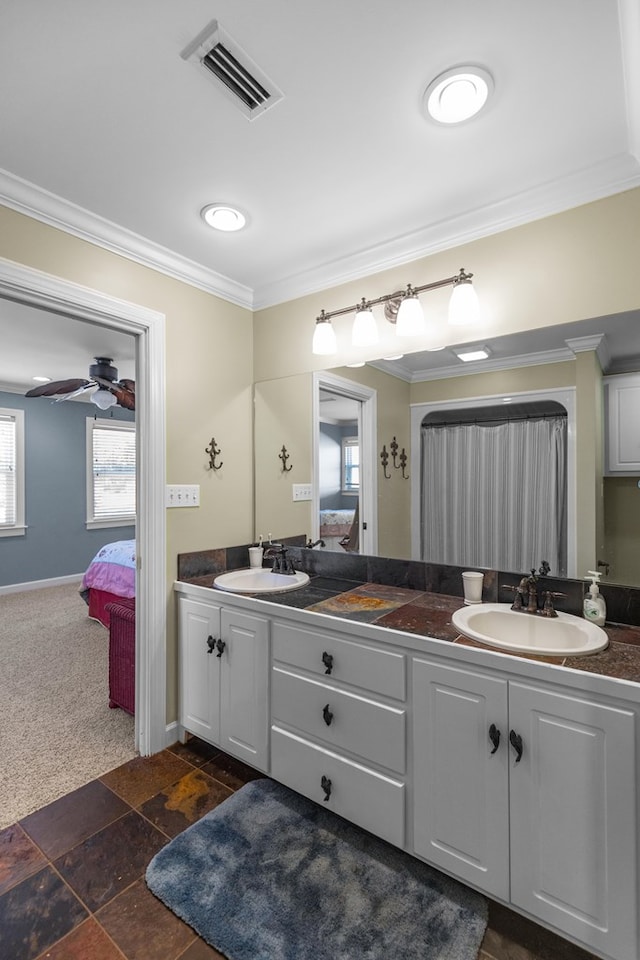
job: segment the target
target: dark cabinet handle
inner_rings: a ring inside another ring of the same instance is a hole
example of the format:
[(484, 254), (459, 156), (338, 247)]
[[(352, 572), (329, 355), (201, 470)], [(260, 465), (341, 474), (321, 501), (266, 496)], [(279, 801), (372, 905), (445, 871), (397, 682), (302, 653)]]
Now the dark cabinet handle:
[(323, 775), (321, 779), (321, 786), (324, 793), (324, 801), (327, 802), (330, 798), (332, 786), (332, 781), (324, 775)]
[(219, 638), (218, 638), (216, 642), (216, 646), (218, 653), (216, 654), (217, 658), (221, 658), (223, 652), (227, 644)]
[(516, 734), (514, 730), (510, 730), (509, 739), (512, 746), (516, 752), (516, 763), (520, 762), (523, 752), (523, 743), (521, 735)]
[(489, 729), (489, 737), (494, 748), (490, 751), (492, 755), (497, 751), (499, 746), (501, 734), (499, 729), (492, 723)]
[(330, 726), (332, 722), (334, 716), (330, 709), (329, 704), (326, 704), (323, 709), (323, 719), (327, 726)]
[(333, 666), (333, 656), (327, 652), (323, 652), (322, 657), (322, 661), (326, 668), (325, 670), (325, 674), (331, 674)]
[(207, 638), (208, 654), (212, 654), (215, 648), (216, 641), (213, 636), (209, 635)]

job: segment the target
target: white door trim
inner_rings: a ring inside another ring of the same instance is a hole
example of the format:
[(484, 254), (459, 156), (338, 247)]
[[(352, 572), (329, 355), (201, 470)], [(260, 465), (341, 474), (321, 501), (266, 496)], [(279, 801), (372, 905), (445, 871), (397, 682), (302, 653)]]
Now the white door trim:
[(142, 756), (154, 753), (166, 747), (166, 543), (164, 491), (165, 487), (165, 318), (163, 314), (0, 257), (0, 297), (39, 307), (126, 332), (137, 337), (136, 402), (137, 446), (137, 520), (136, 535), (137, 569), (136, 606), (136, 705), (135, 728), (136, 748)]
[[(361, 402), (359, 424), (361, 448), (362, 480), (360, 495), (360, 553), (371, 556), (377, 555), (378, 545), (377, 482), (376, 459), (377, 437), (377, 390), (325, 371), (313, 372), (313, 386), (312, 409), (313, 430), (312, 459), (313, 466), (312, 511), (312, 537), (315, 541), (319, 536), (319, 485), (320, 473), (319, 440), (319, 398), (320, 390), (325, 388), (341, 395)], [(363, 520), (367, 525), (366, 530), (362, 530)]]

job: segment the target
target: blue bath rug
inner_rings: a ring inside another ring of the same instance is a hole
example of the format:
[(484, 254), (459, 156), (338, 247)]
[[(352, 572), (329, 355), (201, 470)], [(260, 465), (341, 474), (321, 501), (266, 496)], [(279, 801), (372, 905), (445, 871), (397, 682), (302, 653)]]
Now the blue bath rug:
[(150, 890), (205, 940), (231, 960), (469, 960), (476, 960), (487, 922), (487, 901), (476, 893), (275, 782), (265, 779), (251, 782), (166, 845), (150, 863), (145, 876)]

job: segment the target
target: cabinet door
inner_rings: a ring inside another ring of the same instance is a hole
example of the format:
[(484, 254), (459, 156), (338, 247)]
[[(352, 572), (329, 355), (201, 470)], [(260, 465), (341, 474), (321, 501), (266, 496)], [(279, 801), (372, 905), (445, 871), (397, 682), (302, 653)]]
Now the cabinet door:
[(269, 625), (266, 619), (223, 608), (222, 613), (222, 637), (225, 644), (221, 659), (220, 695), (221, 711), (221, 734), (220, 745), (225, 751), (266, 772), (268, 768), (268, 748), (269, 726), (268, 702), (269, 664)]
[(209, 742), (220, 745), (219, 706), (219, 680), (221, 659), (217, 657), (217, 650), (211, 645), (220, 638), (220, 606), (182, 598), (179, 602), (179, 711), (180, 723), (183, 728)]
[[(415, 658), (413, 663), (414, 761), (414, 845), (417, 853), (431, 863), (491, 894), (509, 899), (508, 852), (508, 738), (506, 681), (471, 669)], [(499, 743), (496, 750), (490, 734)]]
[(636, 827), (637, 807), (635, 756), (635, 716), (632, 711), (511, 681), (510, 686), (510, 726), (522, 739), (522, 760), (511, 768), (511, 867), (513, 903), (594, 948), (620, 960), (638, 960), (637, 927)]
[(640, 474), (640, 375), (634, 373), (612, 377), (606, 379), (607, 423), (607, 473), (633, 475)]

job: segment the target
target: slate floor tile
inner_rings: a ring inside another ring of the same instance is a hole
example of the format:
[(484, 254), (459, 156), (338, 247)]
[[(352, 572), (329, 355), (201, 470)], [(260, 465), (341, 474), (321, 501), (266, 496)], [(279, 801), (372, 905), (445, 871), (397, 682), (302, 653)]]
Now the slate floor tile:
[(201, 770), (194, 770), (147, 801), (139, 808), (141, 813), (157, 827), (170, 837), (174, 837), (232, 795), (232, 790), (210, 777)]
[(89, 918), (82, 923), (40, 956), (39, 960), (123, 960), (121, 952), (94, 918)]
[(165, 960), (176, 960), (196, 937), (195, 932), (172, 912), (148, 890), (144, 879), (140, 879), (111, 901), (96, 914), (99, 922), (129, 960), (156, 960), (161, 957)]
[(132, 811), (122, 818), (109, 825), (55, 861), (54, 866), (93, 913), (142, 875), (151, 859), (167, 843), (167, 838), (136, 811)]
[(180, 958), (180, 960), (226, 960), (226, 958), (216, 950), (201, 939), (198, 939), (190, 946)]
[(32, 960), (78, 925), (88, 916), (87, 911), (70, 889), (49, 865), (42, 870), (13, 887), (0, 897), (0, 957), (10, 960)]
[(82, 787), (62, 797), (23, 819), (20, 824), (25, 831), (38, 845), (50, 860), (54, 860), (84, 840), (127, 812), (129, 806), (98, 780), (94, 780)]
[(0, 831), (0, 895), (23, 880), (37, 872), (45, 866), (47, 860), (42, 853), (34, 844), (17, 823)]
[(263, 777), (263, 774), (240, 761), (225, 754), (220, 753), (201, 769), (209, 776), (228, 787), (233, 791), (238, 789), (245, 784)]
[(151, 757), (136, 757), (100, 778), (103, 783), (133, 807), (137, 807), (146, 800), (154, 796), (157, 792), (189, 772), (191, 765), (169, 750), (165, 750)]
[(220, 752), (218, 748), (195, 737), (190, 737), (185, 744), (178, 742), (167, 748), (168, 752), (172, 753), (194, 766), (201, 766)]

